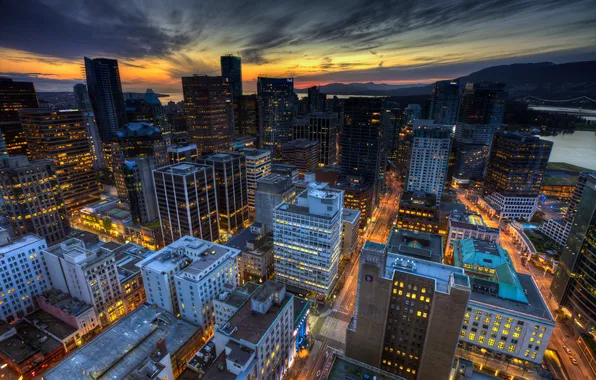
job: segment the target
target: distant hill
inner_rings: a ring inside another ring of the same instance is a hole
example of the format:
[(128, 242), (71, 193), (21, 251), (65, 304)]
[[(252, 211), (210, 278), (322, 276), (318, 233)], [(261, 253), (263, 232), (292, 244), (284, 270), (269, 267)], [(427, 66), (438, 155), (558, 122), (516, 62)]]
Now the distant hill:
[[(565, 99), (585, 95), (592, 98), (596, 98), (596, 61), (586, 61), (561, 64), (556, 64), (548, 62), (505, 65), (489, 67), (458, 78), (463, 85), (467, 82), (490, 81), (506, 83), (510, 98), (519, 98), (531, 95), (553, 99)], [(358, 95), (403, 96), (431, 95), (433, 85), (391, 85), (370, 83), (353, 83), (347, 84), (337, 83), (321, 86), (321, 90), (327, 94)], [(306, 90), (297, 90), (297, 92), (306, 92)]]

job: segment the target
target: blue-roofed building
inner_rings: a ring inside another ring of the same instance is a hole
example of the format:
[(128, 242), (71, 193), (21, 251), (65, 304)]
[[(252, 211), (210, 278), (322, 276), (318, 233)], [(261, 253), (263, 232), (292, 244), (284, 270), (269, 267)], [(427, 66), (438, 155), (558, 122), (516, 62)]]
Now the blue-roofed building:
[(490, 355), (504, 361), (527, 366), (540, 365), (555, 325), (555, 322), (531, 275), (517, 273), (508, 252), (495, 242), (471, 239), (453, 240), (455, 265), (463, 268), (470, 277), (472, 290), (460, 336), (460, 348), (473, 352), (488, 351)]

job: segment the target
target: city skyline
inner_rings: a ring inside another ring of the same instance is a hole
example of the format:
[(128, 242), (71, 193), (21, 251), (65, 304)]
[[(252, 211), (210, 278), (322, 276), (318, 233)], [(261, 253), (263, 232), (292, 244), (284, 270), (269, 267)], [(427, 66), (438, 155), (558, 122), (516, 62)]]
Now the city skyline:
[(45, 2), (36, 0), (37, 4), (13, 4), (0, 18), (5, 27), (0, 35), (0, 75), (34, 82), (38, 91), (70, 91), (72, 85), (82, 81), (81, 66), (84, 56), (119, 59), (124, 91), (138, 91), (150, 88), (167, 93), (181, 93), (180, 77), (193, 74), (220, 75), (219, 62), (221, 55), (234, 54), (242, 57), (243, 80), (247, 93), (255, 90), (257, 76), (295, 77), (299, 88), (336, 82), (379, 82), (391, 84), (429, 83), (436, 80), (454, 78), (485, 67), (502, 64), (549, 61), (560, 63), (595, 59), (596, 55), (590, 30), (595, 21), (593, 13), (587, 12), (590, 2), (583, 0), (566, 2), (510, 1), (506, 3), (492, 1), (470, 6), (455, 0), (439, 7), (429, 3), (411, 2), (353, 2), (338, 4), (331, 2), (307, 4), (295, 2), (283, 4), (245, 3), (240, 0), (219, 2), (208, 7), (179, 0), (171, 6), (154, 1), (148, 3), (119, 5), (109, 0), (91, 3), (79, 2), (67, 7), (59, 0)]

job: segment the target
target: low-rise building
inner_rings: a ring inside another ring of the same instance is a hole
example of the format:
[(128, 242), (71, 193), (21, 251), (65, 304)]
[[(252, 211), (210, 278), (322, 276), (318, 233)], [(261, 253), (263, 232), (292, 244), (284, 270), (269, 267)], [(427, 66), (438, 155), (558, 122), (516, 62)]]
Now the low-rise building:
[(437, 263), (443, 263), (443, 241), (440, 235), (396, 228), (393, 228), (387, 242), (387, 252), (393, 254), (397, 254), (430, 261)]
[(274, 271), (274, 254), (273, 233), (263, 233), (264, 228), (259, 222), (255, 222), (248, 228), (244, 230), (225, 244), (228, 246), (242, 251), (238, 258), (240, 282), (242, 284), (251, 281), (261, 283), (273, 277)]
[(449, 217), (449, 231), (446, 249), (452, 248), (451, 244), (453, 240), (469, 239), (467, 238), (490, 241), (493, 242), (498, 242), (500, 237), (500, 230), (497, 228), (488, 227), (485, 223), (481, 215), (472, 213), (463, 213), (453, 212)]
[(73, 297), (68, 294), (57, 289), (50, 289), (43, 294), (37, 297), (37, 303), (40, 309), (66, 323), (77, 330), (82, 341), (86, 341), (100, 326), (99, 319), (93, 306)]
[(46, 265), (43, 259), (43, 254), (48, 244), (44, 238), (30, 234), (14, 239), (10, 239), (8, 230), (0, 228), (0, 318), (10, 323), (32, 312), (36, 309), (34, 298), (50, 288), (51, 284)]
[(456, 265), (463, 267), (471, 279), (472, 291), (460, 334), (460, 348), (475, 352), (488, 352), (491, 356), (507, 362), (520, 362), (531, 365), (540, 365), (552, 334), (555, 327), (555, 322), (531, 275), (516, 273), (509, 254), (496, 243), (470, 239), (454, 240), (454, 257)]
[(274, 163), (271, 168), (271, 173), (274, 174), (279, 174), (281, 175), (290, 176), (293, 182), (297, 181), (299, 176), (299, 169), (297, 166), (288, 164)]
[(351, 259), (353, 254), (357, 248), (359, 233), (360, 219), (361, 211), (345, 208), (342, 210), (342, 257), (345, 259)]
[(280, 174), (271, 174), (258, 180), (255, 194), (256, 222), (262, 224), (267, 233), (273, 230), (273, 209), (280, 204), (284, 202), (293, 202), (297, 193), (294, 185), (295, 181), (292, 180), (291, 176)]
[(215, 318), (215, 328), (223, 327), (227, 321), (231, 318), (246, 301), (250, 299), (254, 292), (259, 289), (260, 285), (252, 282), (248, 282), (241, 287), (233, 288), (230, 286), (226, 286), (213, 301)]
[[(146, 295), (141, 270), (136, 264), (154, 253), (153, 251), (132, 243), (126, 243), (128, 244), (118, 245), (111, 250), (115, 253), (115, 257), (119, 280), (122, 290), (122, 298), (126, 312), (130, 312), (146, 302)], [(110, 243), (103, 245), (104, 249)]]
[(373, 197), (373, 187), (371, 183), (366, 182), (363, 177), (355, 176), (347, 176), (345, 180), (340, 180), (333, 186), (333, 188), (344, 191), (344, 208), (346, 208), (360, 211), (360, 229), (364, 229), (371, 218), (374, 210)]
[(440, 213), (438, 205), (436, 201), (436, 196), (433, 194), (419, 192), (405, 191), (400, 200), (397, 221), (397, 228), (437, 234), (440, 229)]
[(167, 151), (170, 165), (179, 163), (184, 162), (194, 162), (198, 156), (198, 152), (196, 144), (178, 144), (178, 145), (167, 146)]
[(149, 305), (143, 305), (123, 318), (76, 352), (67, 360), (63, 361), (44, 375), (45, 380), (77, 379), (82, 377), (101, 378), (139, 378), (132, 375), (143, 374), (143, 378), (173, 380), (182, 373), (193, 353), (197, 351), (202, 343), (200, 329), (196, 326), (176, 317), (165, 310)]

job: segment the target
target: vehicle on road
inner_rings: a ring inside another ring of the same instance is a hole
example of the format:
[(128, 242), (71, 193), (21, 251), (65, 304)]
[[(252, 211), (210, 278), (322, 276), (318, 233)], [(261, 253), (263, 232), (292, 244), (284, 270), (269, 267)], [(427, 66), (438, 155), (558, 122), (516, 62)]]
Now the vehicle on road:
[(571, 351), (569, 347), (565, 346), (563, 346), (563, 348), (567, 354), (571, 354)]
[(578, 365), (578, 361), (573, 357), (570, 357), (570, 361), (575, 365), (577, 366)]

